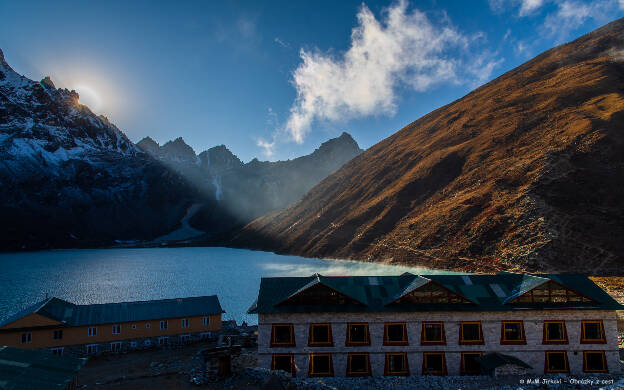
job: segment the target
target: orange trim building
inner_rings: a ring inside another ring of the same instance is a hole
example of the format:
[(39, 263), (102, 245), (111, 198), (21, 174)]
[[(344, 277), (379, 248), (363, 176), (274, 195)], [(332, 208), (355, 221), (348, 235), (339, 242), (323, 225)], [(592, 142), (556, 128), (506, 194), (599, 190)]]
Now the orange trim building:
[(209, 336), (211, 332), (220, 331), (223, 311), (216, 295), (199, 297), (86, 305), (79, 305), (54, 297), (37, 303), (15, 314), (0, 324), (0, 344), (27, 349), (48, 349), (57, 355), (74, 355), (78, 356), (122, 351), (189, 342)]

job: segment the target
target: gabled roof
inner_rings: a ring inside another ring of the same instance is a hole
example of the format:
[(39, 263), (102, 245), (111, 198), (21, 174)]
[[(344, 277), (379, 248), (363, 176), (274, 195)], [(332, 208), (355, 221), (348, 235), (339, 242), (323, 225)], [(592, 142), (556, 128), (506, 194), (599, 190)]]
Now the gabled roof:
[(29, 306), (28, 306), (21, 310), (11, 315), (4, 320), (0, 322), (0, 328), (4, 326), (12, 323), (30, 314), (35, 313), (39, 310), (53, 298), (47, 298), (43, 300)]
[(354, 300), (361, 304), (363, 304), (360, 300), (353, 296), (351, 296), (349, 291), (345, 292), (341, 291), (341, 287), (339, 283), (333, 283), (332, 279), (321, 275), (317, 273), (312, 275), (311, 279), (308, 283), (297, 290), (290, 295), (278, 304), (282, 304), (302, 293), (316, 286), (324, 286), (336, 292)]
[(80, 326), (150, 320), (187, 317), (223, 313), (217, 295), (210, 296), (155, 300), (85, 305), (77, 305), (55, 297), (47, 299), (29, 307), (13, 315), (3, 322), (0, 327), (7, 325), (30, 314), (35, 313), (64, 323), (70, 326)]
[(441, 290), (445, 290), (449, 292), (453, 295), (457, 296), (471, 302), (470, 300), (457, 291), (453, 290), (453, 287), (446, 287), (428, 278), (419, 275), (415, 275), (408, 273), (404, 273), (399, 277), (404, 280), (411, 277), (412, 279), (409, 283), (389, 300), (387, 301), (386, 305), (394, 303), (403, 297), (407, 296), (412, 293), (427, 286), (435, 286)]
[(522, 295), (533, 289), (542, 285), (550, 281), (549, 278), (532, 275), (527, 274), (523, 274), (521, 281), (517, 288), (512, 293), (505, 301), (505, 303)]
[[(422, 311), (510, 311), (528, 309), (580, 309), (623, 310), (624, 306), (621, 305), (584, 275), (567, 274), (531, 275), (510, 273), (470, 275), (443, 275), (439, 274), (417, 275), (407, 273), (399, 276), (330, 276), (314, 275), (306, 277), (274, 277), (262, 278), (257, 300), (248, 312), (265, 314), (278, 313), (332, 312), (399, 312)], [(524, 303), (506, 304), (507, 300), (512, 296), (540, 285), (551, 280), (580, 293), (596, 302), (536, 303)], [(362, 303), (362, 305), (303, 305), (281, 304), (290, 297), (318, 283), (322, 283)], [(392, 303), (398, 298), (430, 283), (434, 283), (474, 303), (448, 303), (434, 304)]]
[(64, 389), (70, 383), (87, 361), (87, 359), (82, 359), (70, 357), (54, 355), (46, 351), (28, 350), (3, 346), (0, 346), (0, 389), (7, 390), (33, 390)]

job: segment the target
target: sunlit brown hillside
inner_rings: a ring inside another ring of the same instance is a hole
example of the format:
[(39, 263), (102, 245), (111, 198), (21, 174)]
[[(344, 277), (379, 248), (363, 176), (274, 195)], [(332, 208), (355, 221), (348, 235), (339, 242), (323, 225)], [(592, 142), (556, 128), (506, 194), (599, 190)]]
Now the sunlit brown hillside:
[(299, 202), (280, 212), (257, 219), (245, 227), (233, 240), (231, 244), (307, 256), (401, 262), (436, 267), (478, 271), (511, 270), (622, 273), (624, 260), (624, 20), (618, 20), (572, 42), (550, 50), (472, 92), (466, 96), (417, 120), (371, 148), (317, 185)]

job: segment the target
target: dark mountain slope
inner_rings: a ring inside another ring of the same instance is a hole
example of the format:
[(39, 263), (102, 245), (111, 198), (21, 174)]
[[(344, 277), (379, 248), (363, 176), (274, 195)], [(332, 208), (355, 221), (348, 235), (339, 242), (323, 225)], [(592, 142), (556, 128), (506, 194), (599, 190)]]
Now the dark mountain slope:
[(141, 151), (118, 129), (104, 117), (93, 114), (88, 107), (79, 104), (77, 92), (56, 88), (48, 77), (38, 83), (19, 75), (10, 68), (0, 51), (0, 225), (0, 249), (4, 250), (112, 245), (118, 240), (143, 240), (152, 238), (175, 229), (189, 206), (200, 199), (199, 192), (184, 179)]
[(282, 211), (258, 219), (247, 225), (230, 244), (307, 256), (362, 259), (372, 261), (388, 261), (467, 270), (542, 270), (564, 272), (621, 272), (624, 256), (624, 20), (618, 20), (572, 42), (550, 50), (472, 92), (466, 96), (419, 119), (352, 160), (307, 193), (301, 201)]

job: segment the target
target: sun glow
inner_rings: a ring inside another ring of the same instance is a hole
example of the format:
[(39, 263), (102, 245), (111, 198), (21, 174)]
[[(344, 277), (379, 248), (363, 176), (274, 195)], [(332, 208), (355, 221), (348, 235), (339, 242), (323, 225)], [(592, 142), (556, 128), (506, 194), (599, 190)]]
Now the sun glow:
[(102, 100), (97, 92), (92, 88), (84, 84), (77, 84), (72, 88), (77, 91), (79, 95), (79, 102), (84, 105), (88, 106), (93, 112), (97, 113), (102, 107)]

